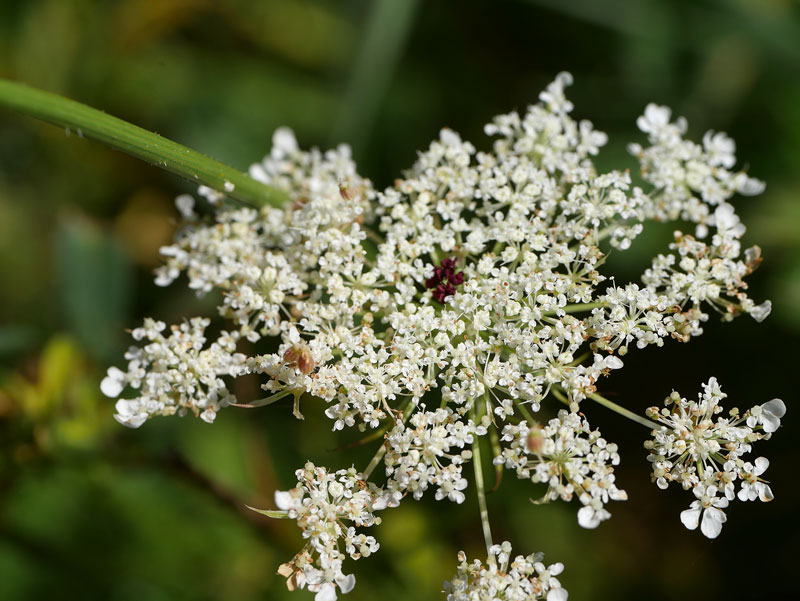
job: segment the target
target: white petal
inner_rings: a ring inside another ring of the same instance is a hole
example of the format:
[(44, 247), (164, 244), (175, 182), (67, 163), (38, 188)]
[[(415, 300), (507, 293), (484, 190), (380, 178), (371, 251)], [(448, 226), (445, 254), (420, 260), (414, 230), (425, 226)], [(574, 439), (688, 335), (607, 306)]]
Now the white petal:
[(623, 367), (623, 361), (619, 357), (611, 355), (605, 358), (605, 364), (607, 368), (612, 369), (619, 369)]
[(315, 601), (336, 601), (337, 597), (335, 586), (331, 583), (327, 582), (322, 585), (318, 591), (315, 596)]
[(274, 131), (272, 142), (274, 149), (279, 151), (283, 154), (292, 154), (296, 152), (298, 148), (298, 145), (293, 131), (287, 127), (280, 127)]
[(765, 182), (754, 178), (747, 177), (739, 184), (738, 191), (741, 194), (747, 196), (761, 194), (765, 189)]
[(600, 521), (597, 517), (594, 509), (588, 506), (583, 506), (578, 512), (578, 524), (584, 528), (591, 529), (595, 528), (599, 525)]
[[(786, 406), (782, 400), (776, 398), (762, 405), (762, 416), (769, 416), (776, 421), (778, 426), (781, 418), (785, 416), (786, 412)], [(770, 432), (775, 430), (767, 430), (767, 427), (765, 423), (764, 430)]]
[(109, 398), (117, 398), (124, 388), (125, 373), (116, 367), (112, 367), (107, 370), (107, 376), (101, 381), (100, 388), (102, 393)]
[(767, 300), (760, 304), (755, 306), (750, 310), (750, 316), (758, 322), (764, 321), (769, 315), (771, 313), (772, 305), (771, 301)]
[(337, 583), (340, 588), (342, 593), (345, 594), (349, 593), (354, 588), (356, 581), (355, 575), (351, 574), (337, 579)]
[(764, 412), (761, 417), (761, 421), (764, 432), (768, 433), (772, 433), (776, 431), (780, 426), (780, 419), (771, 414)]
[(714, 508), (708, 508), (704, 513), (701, 525), (701, 532), (707, 537), (711, 539), (716, 538), (721, 533), (722, 525), (726, 520), (726, 515), (721, 511)]
[(251, 178), (264, 183), (269, 183), (269, 176), (263, 166), (259, 164), (252, 164), (249, 168), (248, 172)]
[(616, 501), (624, 501), (628, 499), (628, 496), (626, 491), (614, 487), (609, 490), (609, 498)]
[(451, 129), (447, 128), (442, 128), (440, 131), (440, 141), (447, 146), (456, 146), (462, 143), (459, 135)]
[(774, 496), (769, 485), (765, 484), (761, 484), (763, 485), (758, 487), (759, 499), (763, 502), (768, 502), (774, 499)]
[(693, 530), (697, 528), (699, 523), (700, 509), (691, 508), (681, 512), (680, 517), (681, 521), (686, 528), (690, 530)]
[(147, 414), (145, 413), (131, 416), (126, 415), (114, 414), (114, 419), (119, 423), (124, 426), (131, 428), (137, 428), (141, 426), (147, 419)]
[(110, 398), (116, 398), (122, 392), (123, 388), (122, 383), (118, 380), (114, 379), (107, 375), (101, 382), (100, 387), (102, 393), (106, 396)]
[(729, 483), (724, 486), (723, 491), (724, 495), (727, 500), (733, 500), (735, 497), (735, 489), (732, 483)]
[(754, 461), (755, 466), (754, 475), (759, 476), (767, 470), (769, 466), (769, 460), (764, 457), (759, 457)]
[(188, 194), (182, 194), (175, 198), (175, 205), (183, 218), (188, 219), (192, 218), (195, 215), (194, 210), (195, 201), (194, 197)]
[(568, 597), (568, 592), (564, 588), (560, 588), (551, 589), (546, 597), (546, 601), (567, 601)]
[(291, 495), (289, 491), (275, 491), (274, 495), (276, 506), (281, 510), (287, 510), (291, 508), (293, 504), (293, 500)]

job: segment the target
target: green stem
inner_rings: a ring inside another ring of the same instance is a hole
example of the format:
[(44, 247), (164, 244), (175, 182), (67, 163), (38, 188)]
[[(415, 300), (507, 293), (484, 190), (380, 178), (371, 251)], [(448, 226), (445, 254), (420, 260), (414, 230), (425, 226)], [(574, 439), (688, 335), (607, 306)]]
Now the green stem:
[(251, 409), (270, 405), (290, 395), (295, 393), (295, 389), (284, 389), (264, 398), (255, 400), (248, 403), (232, 403), (231, 405), (235, 407)]
[(536, 421), (532, 414), (524, 404), (522, 400), (518, 399), (515, 399), (515, 406), (519, 409), (523, 416), (532, 426)]
[(268, 205), (280, 207), (287, 201), (287, 195), (281, 191), (257, 181), (242, 172), (156, 134), (78, 102), (16, 82), (0, 79), (0, 107), (5, 107), (52, 124), (75, 131), (79, 136), (91, 138), (192, 181), (225, 193), (230, 198), (257, 207)]
[(493, 544), (486, 500), (485, 487), (482, 470), (480, 443), (479, 437), (475, 436), (472, 444), (473, 460), (473, 465), (482, 527), (487, 553)]
[[(480, 438), (475, 434), (471, 446), (473, 455), (472, 459), (481, 521), (484, 538), (488, 554), (493, 544), (486, 500), (485, 487), (483, 476), (480, 443)], [(478, 418), (477, 413), (473, 406), (473, 420), (478, 424)]]
[[(573, 313), (585, 311), (590, 311), (596, 308), (605, 307), (607, 303), (601, 302), (595, 302), (591, 303), (585, 303), (569, 304), (558, 310), (568, 313)], [(558, 311), (550, 311), (542, 313), (545, 316), (556, 315)]]
[[(502, 448), (500, 444), (499, 436), (496, 428), (493, 424), (489, 429), (489, 434), (492, 453), (493, 457), (498, 457), (502, 455)], [(502, 479), (504, 464), (500, 463), (495, 466), (495, 482), (490, 492), (495, 492), (499, 487)]]
[(378, 450), (368, 465), (363, 472), (363, 476), (364, 480), (368, 480), (374, 470), (380, 462), (385, 454), (387, 450), (386, 443), (383, 443)]
[[(380, 462), (387, 451), (386, 443), (383, 443), (363, 472), (364, 480), (368, 480), (371, 474)], [(413, 396), (407, 403), (403, 411), (401, 423), (405, 424), (416, 405)]]
[(654, 430), (655, 424), (647, 419), (607, 399), (596, 393), (589, 395), (589, 398), (602, 405), (631, 420), (643, 425), (649, 429), (647, 430)]

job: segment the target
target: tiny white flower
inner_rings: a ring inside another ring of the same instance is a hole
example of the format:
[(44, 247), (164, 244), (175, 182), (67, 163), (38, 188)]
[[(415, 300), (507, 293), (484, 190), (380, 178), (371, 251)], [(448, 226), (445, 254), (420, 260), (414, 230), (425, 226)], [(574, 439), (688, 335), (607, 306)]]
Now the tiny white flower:
[(175, 204), (183, 219), (190, 220), (194, 219), (197, 216), (194, 210), (195, 200), (190, 194), (182, 194), (175, 198)]
[(772, 491), (768, 484), (760, 480), (760, 476), (764, 473), (769, 466), (769, 462), (765, 457), (760, 457), (755, 460), (754, 464), (746, 463), (740, 468), (740, 474), (742, 481), (742, 486), (738, 494), (738, 498), (743, 501), (752, 501), (757, 498), (763, 502), (768, 502), (774, 499)]
[(752, 317), (758, 322), (764, 321), (769, 315), (771, 313), (772, 305), (771, 301), (767, 300), (760, 304), (752, 307), (749, 312)]
[(100, 388), (102, 393), (108, 397), (115, 398), (119, 396), (123, 390), (125, 385), (125, 373), (113, 366), (107, 370), (107, 375), (101, 382)]
[(780, 426), (780, 422), (786, 413), (786, 407), (784, 402), (780, 399), (776, 398), (758, 407), (754, 407), (751, 411), (754, 417), (750, 419), (748, 425), (753, 422), (760, 424), (766, 433), (774, 433)]
[(647, 133), (655, 133), (667, 126), (669, 123), (671, 115), (671, 110), (667, 107), (657, 105), (653, 103), (649, 103), (645, 109), (644, 115), (637, 118), (637, 125), (642, 132)]
[(729, 502), (726, 497), (716, 497), (717, 491), (716, 487), (698, 487), (694, 492), (697, 499), (691, 503), (690, 508), (680, 513), (681, 522), (689, 529), (694, 531), (700, 524), (701, 532), (708, 538), (716, 538), (721, 532), (723, 523), (727, 522), (727, 517), (722, 509), (727, 507)]
[(119, 423), (127, 427), (134, 428), (140, 427), (147, 419), (149, 414), (141, 408), (140, 403), (134, 400), (119, 399), (115, 405), (115, 410), (114, 419)]
[(274, 151), (278, 151), (282, 155), (292, 155), (298, 151), (298, 145), (293, 131), (287, 127), (279, 127), (273, 134), (272, 142)]

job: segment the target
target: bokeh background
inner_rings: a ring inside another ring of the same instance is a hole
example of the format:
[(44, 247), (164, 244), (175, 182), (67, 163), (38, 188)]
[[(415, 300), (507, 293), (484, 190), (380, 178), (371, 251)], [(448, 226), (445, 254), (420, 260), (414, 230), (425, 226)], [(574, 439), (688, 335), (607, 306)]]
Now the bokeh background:
[[(623, 448), (619, 480), (631, 499), (611, 507), (615, 517), (593, 532), (578, 528), (574, 506), (534, 506), (527, 500), (539, 492), (509, 476), (489, 498), (496, 540), (510, 539), (518, 552), (542, 551), (567, 567), (562, 579), (572, 599), (759, 599), (796, 590), (797, 516), (797, 363), (800, 356), (800, 8), (794, 0), (545, 0), (487, 1), (349, 0), (1, 0), (0, 5), (0, 75), (76, 98), (243, 169), (268, 151), (272, 130), (283, 124), (294, 128), (303, 147), (350, 142), (363, 174), (387, 186), (445, 124), (486, 149), (482, 126), (493, 114), (526, 107), (560, 69), (573, 72), (575, 113), (610, 134), (611, 142), (598, 161), (601, 167), (633, 166), (624, 145), (639, 138), (634, 120), (650, 100), (669, 105), (688, 118), (695, 139), (707, 129), (726, 130), (737, 140), (741, 161), (769, 185), (761, 197), (740, 199), (737, 206), (748, 228), (746, 242), (762, 245), (765, 262), (751, 280), (754, 299), (772, 298), (775, 311), (763, 325), (744, 317), (728, 325), (711, 320), (703, 338), (628, 355), (625, 370), (602, 383), (605, 394), (639, 411), (660, 401), (674, 388), (691, 397), (712, 374), (742, 410), (780, 395), (790, 408), (782, 430), (756, 451), (769, 457), (775, 502), (733, 505), (722, 536), (713, 542), (682, 528), (677, 515), (691, 499), (680, 490), (660, 491), (650, 483), (640, 428), (592, 406), (588, 417)], [(177, 216), (171, 199), (193, 187), (174, 176), (54, 127), (0, 111), (0, 599), (100, 599), (118, 601), (311, 599), (307, 592), (289, 594), (275, 569), (302, 546), (295, 525), (256, 516), (242, 505), (272, 507), (272, 491), (293, 485), (292, 472), (308, 457), (333, 467), (364, 466), (375, 449), (357, 448), (331, 452), (354, 438), (333, 436), (320, 410), (307, 403), (305, 422), (297, 423), (283, 406), (255, 411), (223, 410), (213, 427), (194, 419), (157, 419), (132, 432), (112, 421), (113, 403), (99, 394), (98, 383), (108, 365), (121, 363), (129, 329), (148, 314), (172, 323), (190, 315), (214, 315), (215, 297), (198, 299), (178, 284), (162, 290), (151, 283), (159, 247), (170, 240)], [(359, 582), (349, 599), (439, 600), (442, 582), (454, 572), (456, 551), (485, 557), (474, 496), (460, 506), (423, 500), (386, 513), (376, 532), (382, 551), (353, 565)], [(634, 278), (669, 237), (670, 228), (651, 227), (630, 251), (610, 259), (618, 278)]]

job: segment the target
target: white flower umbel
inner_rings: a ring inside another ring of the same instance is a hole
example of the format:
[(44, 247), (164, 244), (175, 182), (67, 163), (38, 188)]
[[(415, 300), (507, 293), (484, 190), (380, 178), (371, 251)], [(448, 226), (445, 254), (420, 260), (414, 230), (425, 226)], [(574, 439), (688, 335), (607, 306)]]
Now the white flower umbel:
[(612, 515), (604, 507), (609, 500), (627, 500), (627, 494), (616, 486), (613, 466), (618, 464), (620, 460), (615, 443), (607, 443), (598, 430), (590, 430), (587, 420), (576, 414), (561, 410), (557, 418), (551, 420), (544, 426), (537, 423), (530, 425), (527, 421), (505, 425), (501, 440), (510, 443), (500, 456), (495, 457), (494, 463), (515, 470), (518, 477), (547, 485), (547, 490), (538, 503), (561, 499), (569, 502), (576, 495), (583, 506), (578, 512), (578, 523), (585, 528), (594, 528)]
[(332, 473), (309, 462), (295, 473), (298, 480), (296, 489), (275, 492), (276, 507), (287, 512), (290, 519), (295, 519), (308, 542), (290, 562), (281, 565), (278, 572), (286, 578), (289, 590), (306, 587), (316, 594), (315, 601), (332, 601), (337, 598), (336, 589), (345, 594), (351, 591), (355, 583), (355, 576), (342, 573), (342, 562), (348, 556), (354, 560), (371, 555), (380, 547), (374, 537), (356, 533), (355, 527), (368, 527), (381, 522), (374, 514), (376, 501), (382, 496), (382, 492), (369, 483), (353, 468)]
[(473, 443), (475, 435), (486, 434), (486, 427), (476, 426), (470, 421), (464, 423), (449, 409), (440, 409), (431, 412), (421, 411), (414, 413), (408, 426), (399, 423), (387, 436), (385, 462), (388, 479), (387, 488), (395, 499), (409, 491), (418, 500), (432, 483), (438, 488), (434, 497), (438, 500), (446, 498), (457, 503), (462, 503), (466, 497), (462, 491), (467, 487), (467, 480), (462, 474), (462, 463), (472, 457), (472, 452), (464, 447)]
[[(769, 465), (767, 458), (759, 457), (752, 463), (743, 461), (742, 456), (751, 452), (752, 443), (770, 438), (785, 413), (785, 404), (779, 398), (752, 408), (741, 416), (735, 407), (724, 417), (719, 402), (726, 397), (715, 378), (711, 378), (701, 391), (698, 401), (688, 401), (675, 392), (666, 399), (664, 408), (652, 407), (647, 411), (648, 416), (660, 424), (653, 432), (653, 439), (646, 441), (645, 446), (649, 451), (648, 459), (653, 465), (653, 479), (662, 490), (674, 481), (687, 490), (692, 489), (696, 497), (689, 509), (681, 513), (681, 520), (688, 529), (696, 529), (699, 524), (704, 535), (712, 539), (719, 535), (726, 517), (723, 511), (736, 496), (743, 501), (758, 499), (765, 502), (772, 500), (773, 494), (768, 484), (761, 477)], [(738, 482), (740, 488), (738, 495), (734, 492)]]
[(211, 322), (207, 319), (194, 318), (180, 325), (170, 327), (168, 336), (164, 336), (166, 324), (147, 318), (142, 327), (133, 330), (132, 335), (135, 340), (148, 342), (144, 347), (131, 347), (124, 357), (129, 361), (127, 373), (112, 367), (101, 384), (102, 393), (116, 399), (128, 385), (137, 397), (117, 400), (115, 419), (123, 425), (135, 428), (140, 426), (152, 415), (183, 414), (190, 411), (208, 423), (213, 422), (219, 409), (235, 401), (222, 378), (224, 376), (236, 377), (248, 373), (245, 355), (235, 352), (235, 336), (223, 332), (216, 341), (206, 348), (205, 330)]
[(511, 544), (507, 542), (490, 547), (485, 565), (477, 559), (468, 564), (466, 554), (462, 551), (458, 556), (460, 564), (452, 580), (443, 582), (447, 601), (482, 601), (498, 599), (509, 601), (567, 601), (568, 594), (556, 577), (564, 570), (563, 564), (556, 563), (546, 567), (542, 562), (543, 554), (511, 557)]
[[(211, 320), (197, 318), (165, 332), (165, 325), (148, 319), (133, 335), (143, 346), (129, 349), (127, 370), (111, 368), (100, 389), (117, 402), (117, 420), (136, 427), (155, 415), (191, 412), (210, 422), (223, 405), (258, 407), (292, 399), (290, 410), (302, 420), (301, 401), (322, 402), (332, 430), (354, 428), (382, 444), (361, 477), (313, 468), (302, 473), (296, 492), (280, 493), (277, 502), (296, 517), (310, 543), (282, 571), (293, 588), (307, 586), (323, 601), (351, 588), (355, 580), (341, 571), (344, 558), (377, 549), (374, 539), (357, 539), (345, 521), (368, 523), (373, 509), (393, 507), (432, 488), (436, 499), (463, 503), (473, 478), (487, 550), (493, 546), (484, 486), (481, 448), (506, 443), (496, 459), (525, 478), (548, 486), (544, 499), (580, 499), (579, 524), (592, 528), (608, 517), (607, 501), (626, 498), (614, 481), (617, 447), (590, 429), (582, 412), (594, 401), (649, 427), (648, 420), (598, 394), (603, 376), (624, 368), (623, 355), (651, 345), (691, 341), (715, 313), (725, 322), (745, 313), (761, 322), (772, 306), (749, 298), (746, 279), (762, 261), (759, 247), (742, 248), (746, 228), (735, 211), (735, 194), (757, 194), (764, 186), (736, 167), (735, 143), (723, 133), (707, 132), (701, 144), (686, 140), (687, 124), (664, 107), (649, 105), (637, 122), (649, 143), (630, 147), (640, 167), (600, 171), (593, 161), (609, 138), (585, 120), (575, 120), (565, 90), (573, 78), (562, 72), (526, 111), (497, 116), (485, 128), (493, 143), (484, 151), (446, 128), (393, 185), (380, 192), (358, 174), (346, 145), (326, 152), (301, 150), (290, 129), (276, 130), (270, 155), (249, 169), (252, 177), (287, 193), (285, 207), (245, 208), (226, 202), (226, 190), (199, 189), (203, 205), (186, 195), (175, 201), (183, 221), (173, 244), (161, 249), (166, 264), (157, 271), (156, 283), (167, 286), (185, 273), (189, 287), (199, 294), (217, 292), (221, 335), (208, 345), (205, 332)], [(682, 399), (675, 412), (654, 416), (663, 426), (650, 445), (657, 483), (679, 482), (699, 495), (683, 521), (713, 534), (720, 529), (725, 501), (739, 498), (768, 500), (773, 495), (762, 479), (767, 462), (739, 458), (753, 441), (775, 431), (786, 408), (777, 399), (723, 423), (704, 416), (713, 399), (692, 410)], [(619, 281), (605, 264), (610, 251), (625, 252), (652, 221), (676, 222), (673, 242), (654, 257), (638, 281)], [(511, 579), (504, 598), (536, 582), (535, 598), (561, 599), (565, 591), (545, 584), (552, 573), (523, 558), (506, 571), (507, 551), (492, 551), (493, 574)], [(260, 378), (265, 398), (234, 400), (227, 380), (246, 374)], [(341, 499), (361, 499), (355, 488), (376, 498), (357, 502), (361, 517), (345, 517)], [(466, 571), (453, 582), (485, 598)], [(550, 421), (534, 416), (543, 407), (551, 417), (562, 402), (569, 408)], [(375, 472), (388, 478), (382, 490), (367, 481)]]

